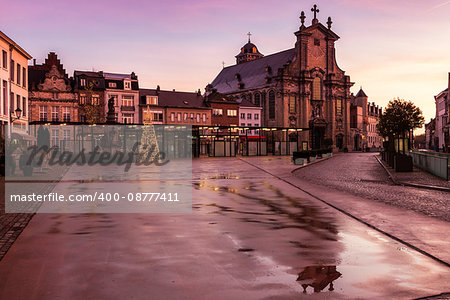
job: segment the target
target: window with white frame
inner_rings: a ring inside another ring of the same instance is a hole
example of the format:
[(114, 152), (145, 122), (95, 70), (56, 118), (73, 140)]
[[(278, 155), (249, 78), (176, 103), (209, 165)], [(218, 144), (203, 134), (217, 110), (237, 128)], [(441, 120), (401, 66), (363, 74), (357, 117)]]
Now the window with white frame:
[(85, 87), (86, 85), (86, 79), (82, 78), (80, 80), (80, 85), (81, 87)]
[(55, 147), (59, 147), (59, 129), (52, 129), (52, 146)]
[(134, 106), (134, 96), (132, 95), (122, 95), (122, 106)]
[(40, 117), (40, 121), (47, 121), (48, 113), (48, 107), (46, 106), (40, 106), (39, 111)]
[(52, 106), (52, 113), (51, 111), (52, 117), (52, 121), (54, 122), (58, 122), (59, 120), (59, 106)]
[(170, 115), (170, 119), (173, 123), (175, 120), (175, 113), (173, 112), (172, 111)]
[(188, 113), (184, 113), (183, 118), (186, 123), (188, 119)]
[(180, 112), (178, 112), (177, 115), (177, 121), (180, 122), (182, 121), (182, 117)]
[(194, 113), (191, 113), (190, 116), (190, 121), (191, 123), (194, 122)]
[(252, 119), (252, 114), (251, 113), (247, 113), (247, 119), (250, 120)]
[(237, 110), (229, 109), (227, 111), (227, 116), (232, 117), (238, 116), (237, 115)]
[(241, 115), (240, 113), (241, 119), (245, 119), (245, 113), (241, 113)]
[(117, 83), (115, 82), (109, 82), (108, 85), (109, 88), (116, 88), (117, 87)]
[(221, 109), (213, 109), (213, 115), (220, 116), (224, 115), (223, 114), (223, 110)]
[(124, 89), (126, 90), (130, 90), (131, 88), (131, 81), (125, 80), (124, 83)]
[(70, 130), (64, 130), (63, 133), (63, 139), (67, 141), (68, 140), (70, 140)]
[(80, 97), (79, 100), (80, 104), (84, 105), (85, 103), (86, 105), (86, 95), (81, 94), (79, 97)]
[(199, 123), (200, 123), (200, 113), (197, 113), (196, 116), (196, 122)]
[(71, 118), (71, 108), (69, 107), (64, 107), (63, 110), (63, 121), (66, 122), (70, 122)]
[(124, 114), (122, 115), (123, 123), (126, 124), (132, 124), (134, 121), (134, 115), (132, 114)]
[(257, 113), (255, 114), (254, 115), (254, 120), (259, 120), (259, 114)]
[(202, 115), (202, 119), (203, 123), (206, 123), (206, 113), (203, 113)]

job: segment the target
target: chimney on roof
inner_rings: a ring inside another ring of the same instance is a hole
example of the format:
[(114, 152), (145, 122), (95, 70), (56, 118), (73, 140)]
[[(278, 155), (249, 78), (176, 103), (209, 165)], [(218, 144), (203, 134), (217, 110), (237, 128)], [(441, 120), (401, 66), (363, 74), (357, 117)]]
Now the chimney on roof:
[(156, 93), (159, 94), (160, 88), (160, 87), (158, 84), (156, 88)]
[(197, 94), (197, 96), (201, 96), (201, 91), (202, 90), (198, 89)]
[(175, 92), (175, 89), (173, 89), (173, 92)]
[(36, 66), (36, 59), (34, 57), (33, 61), (33, 65)]

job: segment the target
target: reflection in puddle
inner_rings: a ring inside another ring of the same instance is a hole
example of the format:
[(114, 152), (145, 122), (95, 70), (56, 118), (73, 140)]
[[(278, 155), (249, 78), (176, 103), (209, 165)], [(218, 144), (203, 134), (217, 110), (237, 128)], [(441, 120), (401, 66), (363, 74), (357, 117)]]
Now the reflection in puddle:
[(303, 292), (307, 294), (307, 288), (311, 286), (316, 294), (322, 291), (329, 285), (328, 291), (334, 291), (333, 281), (339, 278), (342, 274), (336, 270), (336, 266), (308, 266), (301, 272), (298, 275), (297, 281), (300, 282), (303, 288)]

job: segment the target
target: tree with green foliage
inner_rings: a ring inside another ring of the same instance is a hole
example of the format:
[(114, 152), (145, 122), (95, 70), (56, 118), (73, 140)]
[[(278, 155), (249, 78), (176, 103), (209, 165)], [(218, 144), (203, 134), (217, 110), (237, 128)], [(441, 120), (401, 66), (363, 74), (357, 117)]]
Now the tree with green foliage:
[(424, 122), (424, 118), (421, 110), (410, 101), (403, 100), (403, 99), (398, 98), (390, 101), (380, 118), (377, 129), (381, 136), (388, 138), (390, 142), (395, 138), (405, 138), (415, 129), (423, 127)]

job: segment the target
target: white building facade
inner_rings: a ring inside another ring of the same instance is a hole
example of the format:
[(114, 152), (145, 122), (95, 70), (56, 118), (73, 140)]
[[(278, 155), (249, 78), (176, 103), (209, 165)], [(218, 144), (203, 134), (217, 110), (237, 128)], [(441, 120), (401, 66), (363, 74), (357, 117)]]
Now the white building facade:
[(243, 99), (239, 106), (239, 127), (250, 128), (247, 130), (241, 130), (240, 135), (254, 136), (258, 136), (259, 134), (257, 130), (252, 129), (252, 127), (261, 127), (261, 122), (262, 108), (253, 104), (250, 101)]
[(108, 73), (104, 72), (103, 74), (105, 81), (105, 116), (108, 112), (108, 103), (109, 99), (113, 98), (116, 117), (116, 122), (124, 124), (136, 124), (140, 123), (139, 90), (138, 79), (134, 72), (130, 74), (126, 74)]

